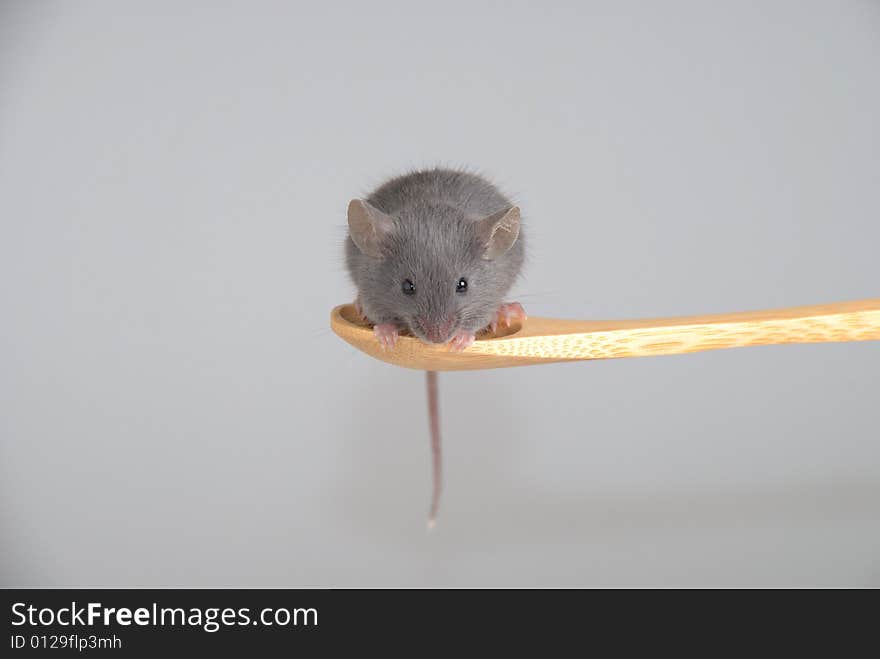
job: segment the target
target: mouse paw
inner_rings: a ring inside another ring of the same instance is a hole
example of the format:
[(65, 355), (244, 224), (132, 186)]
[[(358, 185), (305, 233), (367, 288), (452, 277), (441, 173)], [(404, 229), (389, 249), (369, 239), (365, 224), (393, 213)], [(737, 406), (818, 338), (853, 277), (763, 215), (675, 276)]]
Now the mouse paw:
[(490, 324), (490, 327), (493, 332), (497, 331), (498, 326), (503, 323), (506, 327), (510, 327), (511, 321), (516, 320), (522, 321), (526, 320), (527, 316), (521, 304), (517, 302), (513, 302), (500, 305), (493, 320)]
[(453, 351), (458, 352), (462, 351), (474, 343), (476, 334), (462, 330), (455, 334), (449, 342), (450, 349)]
[(360, 302), (359, 298), (355, 298), (354, 303), (353, 301), (353, 306), (357, 315), (362, 322), (368, 322), (369, 320), (366, 315)]
[(383, 350), (387, 350), (393, 348), (399, 336), (399, 331), (397, 326), (391, 323), (385, 323), (381, 324), (375, 325), (373, 331)]

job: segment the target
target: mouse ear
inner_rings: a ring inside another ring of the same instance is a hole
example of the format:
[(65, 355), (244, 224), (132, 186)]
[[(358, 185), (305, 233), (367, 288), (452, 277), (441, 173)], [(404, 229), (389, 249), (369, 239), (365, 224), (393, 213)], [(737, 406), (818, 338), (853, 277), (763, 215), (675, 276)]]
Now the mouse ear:
[(516, 205), (493, 214), (477, 222), (477, 233), (484, 246), (483, 258), (487, 260), (493, 260), (506, 252), (513, 246), (517, 239), (520, 227), (520, 210)]
[(392, 218), (365, 201), (359, 199), (355, 199), (350, 202), (348, 209), (348, 221), (350, 237), (357, 247), (366, 255), (377, 258), (382, 258), (384, 254), (382, 247), (383, 241), (393, 231), (394, 223)]

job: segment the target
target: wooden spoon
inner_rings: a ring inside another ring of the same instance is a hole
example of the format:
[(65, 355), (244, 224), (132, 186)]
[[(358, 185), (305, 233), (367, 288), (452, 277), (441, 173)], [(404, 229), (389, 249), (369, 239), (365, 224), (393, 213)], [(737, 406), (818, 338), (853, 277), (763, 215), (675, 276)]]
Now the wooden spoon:
[(567, 361), (676, 354), (724, 348), (773, 344), (880, 340), (880, 298), (857, 301), (787, 308), (779, 310), (640, 320), (582, 321), (532, 317), (496, 332), (478, 335), (476, 342), (462, 352), (452, 352), (447, 345), (427, 344), (411, 336), (401, 336), (394, 348), (384, 351), (373, 334), (372, 327), (361, 322), (352, 305), (337, 306), (331, 313), (331, 327), (336, 334), (358, 349), (378, 359), (407, 368), (436, 371), (488, 369)]

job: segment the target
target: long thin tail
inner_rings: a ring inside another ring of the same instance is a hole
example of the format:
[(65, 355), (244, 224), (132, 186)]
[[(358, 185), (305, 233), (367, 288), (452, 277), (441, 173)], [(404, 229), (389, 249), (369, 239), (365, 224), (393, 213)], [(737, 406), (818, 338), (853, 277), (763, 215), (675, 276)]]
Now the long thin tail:
[(429, 530), (435, 527), (442, 488), (442, 463), (437, 380), (437, 373), (433, 371), (426, 371), (426, 380), (428, 404), (433, 474), (433, 488), (431, 506), (427, 524)]

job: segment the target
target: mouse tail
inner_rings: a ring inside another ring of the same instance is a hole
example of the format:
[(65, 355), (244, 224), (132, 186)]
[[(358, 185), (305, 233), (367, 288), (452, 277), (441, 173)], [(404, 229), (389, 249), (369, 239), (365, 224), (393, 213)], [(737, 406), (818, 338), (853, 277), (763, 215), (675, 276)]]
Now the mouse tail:
[(435, 527), (442, 487), (442, 461), (439, 416), (437, 373), (433, 371), (426, 371), (426, 384), (428, 404), (433, 480), (431, 504), (427, 524), (429, 530)]

